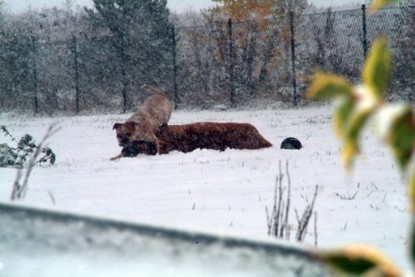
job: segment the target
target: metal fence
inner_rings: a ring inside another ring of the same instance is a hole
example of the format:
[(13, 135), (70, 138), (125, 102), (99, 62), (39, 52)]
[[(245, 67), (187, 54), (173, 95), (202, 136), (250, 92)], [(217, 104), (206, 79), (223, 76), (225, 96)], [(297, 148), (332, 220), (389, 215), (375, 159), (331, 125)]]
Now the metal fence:
[[(148, 74), (157, 74), (158, 84), (175, 103), (176, 108), (211, 108), (217, 105), (235, 108), (261, 102), (265, 104), (281, 101), (297, 104), (306, 89), (310, 76), (318, 69), (344, 75), (353, 82), (359, 82), (361, 66), (372, 42), (380, 35), (388, 36), (393, 55), (394, 77), (390, 94), (410, 100), (415, 89), (415, 6), (407, 5), (386, 8), (373, 14), (363, 5), (361, 9), (341, 11), (327, 11), (322, 13), (298, 15), (291, 13), (286, 17), (271, 19), (266, 22), (212, 22), (196, 27), (176, 27), (172, 32), (169, 58), (163, 61), (160, 72)], [(93, 111), (129, 111), (134, 109), (135, 103), (144, 100), (145, 94), (139, 89), (146, 79), (134, 70), (139, 64), (133, 59), (119, 59), (113, 45), (114, 37), (84, 38), (74, 37), (56, 42), (40, 41), (33, 37), (29, 40), (0, 44), (0, 109), (5, 110), (21, 110), (52, 114), (57, 112), (72, 113), (87, 113)]]

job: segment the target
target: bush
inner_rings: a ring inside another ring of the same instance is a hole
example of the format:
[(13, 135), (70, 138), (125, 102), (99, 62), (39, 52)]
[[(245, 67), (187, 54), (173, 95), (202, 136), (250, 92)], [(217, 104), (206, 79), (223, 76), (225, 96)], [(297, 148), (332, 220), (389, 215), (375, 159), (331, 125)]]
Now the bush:
[(32, 135), (26, 134), (19, 140), (12, 136), (5, 126), (0, 126), (1, 131), (3, 132), (6, 137), (10, 137), (12, 141), (17, 143), (16, 147), (11, 147), (5, 143), (0, 145), (0, 167), (6, 167), (11, 166), (19, 168), (23, 168), (27, 162), (31, 154), (32, 154), (38, 149), (44, 154), (41, 157), (35, 161), (34, 165), (38, 164), (47, 163), (54, 164), (56, 160), (56, 156), (54, 152), (50, 148), (46, 147), (42, 147), (35, 144)]

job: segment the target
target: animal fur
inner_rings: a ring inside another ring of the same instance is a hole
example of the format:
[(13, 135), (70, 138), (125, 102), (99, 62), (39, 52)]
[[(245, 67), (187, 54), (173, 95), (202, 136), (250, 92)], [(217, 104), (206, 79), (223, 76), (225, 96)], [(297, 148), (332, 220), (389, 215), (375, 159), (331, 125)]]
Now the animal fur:
[[(155, 135), (158, 137), (160, 149), (158, 153), (162, 154), (166, 154), (174, 150), (186, 153), (198, 149), (210, 149), (222, 151), (228, 148), (239, 149), (258, 149), (270, 147), (273, 145), (263, 137), (253, 125), (246, 123), (224, 123), (202, 122), (182, 125), (178, 125), (162, 126)], [(157, 153), (154, 143), (142, 141), (136, 141), (123, 149), (122, 156), (131, 157), (139, 154), (154, 155)]]
[[(125, 123), (115, 123), (113, 127), (116, 131), (116, 134), (119, 146), (124, 147), (128, 146), (134, 141), (140, 141), (149, 142), (154, 144), (158, 153), (160, 148), (158, 139), (155, 134), (161, 125), (167, 125), (173, 109), (173, 105), (164, 95), (160, 90), (148, 85), (144, 85), (142, 88), (154, 94), (146, 99), (146, 100), (137, 112), (130, 117)], [(111, 159), (116, 159), (118, 156)]]

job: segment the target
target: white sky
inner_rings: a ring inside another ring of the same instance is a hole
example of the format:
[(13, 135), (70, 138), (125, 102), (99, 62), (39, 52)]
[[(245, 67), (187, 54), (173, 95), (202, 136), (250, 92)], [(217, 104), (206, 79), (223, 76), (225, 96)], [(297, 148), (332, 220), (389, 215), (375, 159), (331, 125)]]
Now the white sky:
[[(7, 0), (5, 1), (9, 8), (13, 12), (18, 12), (23, 11), (29, 7), (36, 8), (49, 7), (58, 6), (62, 7), (67, 0)], [(180, 12), (188, 8), (191, 8), (195, 10), (198, 10), (212, 6), (214, 3), (210, 0), (168, 0), (168, 6), (172, 11), (176, 11)], [(353, 1), (347, 0), (309, 0), (309, 2), (317, 6), (334, 6), (343, 5), (351, 3), (355, 3), (360, 4), (366, 2), (363, 0), (357, 0)], [(76, 4), (74, 5), (87, 6), (92, 6), (93, 0), (70, 0)]]

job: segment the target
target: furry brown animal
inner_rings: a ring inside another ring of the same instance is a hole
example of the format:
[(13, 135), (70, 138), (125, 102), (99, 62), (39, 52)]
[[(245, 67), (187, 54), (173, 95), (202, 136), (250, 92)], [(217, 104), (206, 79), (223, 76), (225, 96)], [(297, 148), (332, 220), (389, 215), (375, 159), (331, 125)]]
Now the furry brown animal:
[[(148, 85), (144, 85), (142, 88), (155, 94), (149, 97), (148, 97), (138, 111), (134, 114), (124, 123), (115, 123), (113, 127), (116, 131), (116, 134), (119, 146), (125, 147), (129, 145), (134, 141), (142, 141), (149, 142), (154, 144), (158, 153), (160, 148), (158, 139), (155, 134), (161, 125), (167, 125), (173, 109), (173, 105), (164, 95), (160, 90)], [(110, 159), (114, 160), (120, 157), (121, 154)]]
[[(174, 150), (186, 153), (198, 149), (210, 149), (223, 151), (227, 148), (242, 149), (258, 149), (270, 147), (273, 145), (263, 137), (253, 125), (246, 123), (224, 123), (202, 122), (180, 125), (162, 126), (156, 134), (160, 143), (159, 154), (166, 154)], [(132, 157), (140, 154), (155, 155), (157, 152), (154, 143), (141, 141), (136, 141), (123, 149), (122, 155), (126, 157)]]

